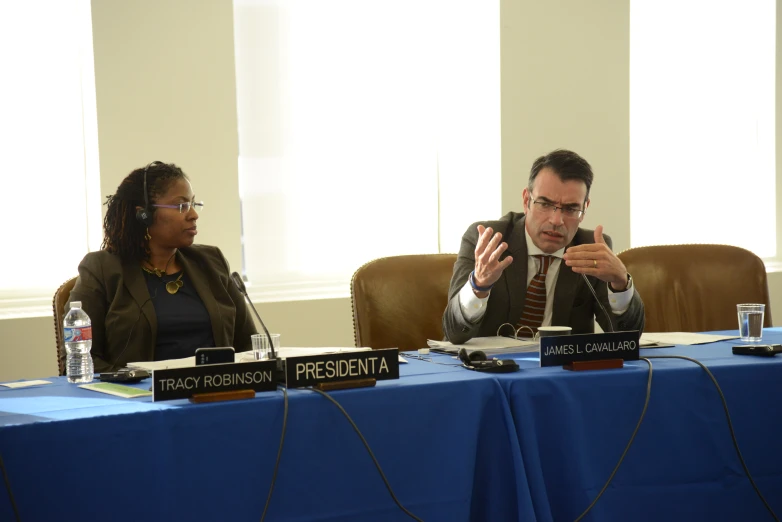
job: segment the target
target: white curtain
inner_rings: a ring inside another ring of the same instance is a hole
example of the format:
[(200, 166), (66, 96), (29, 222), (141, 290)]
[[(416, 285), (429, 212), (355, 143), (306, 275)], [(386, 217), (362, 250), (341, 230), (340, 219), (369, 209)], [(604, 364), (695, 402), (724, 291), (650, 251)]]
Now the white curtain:
[(0, 87), (0, 161), (4, 191), (0, 214), (3, 225), (3, 254), (0, 258), (0, 314), (23, 315), (51, 309), (51, 300), (55, 289), (67, 279), (77, 275), (77, 264), (87, 252), (100, 245), (100, 217), (97, 133), (90, 5), (88, 0), (48, 0), (35, 2), (3, 2), (0, 6), (0, 67), (4, 71)]
[(375, 1), (361, 0), (235, 0), (235, 26), (240, 183), (245, 268), (255, 300), (278, 300), (347, 295), (349, 277), (361, 264), (382, 256), (456, 251), (463, 229), (473, 220), (498, 217), (500, 199), (499, 94), (499, 4), (432, 0)]
[(631, 134), (631, 246), (677, 243), (721, 243), (744, 247), (765, 258), (776, 257), (775, 114), (775, 42), (776, 8), (774, 0), (631, 0)]

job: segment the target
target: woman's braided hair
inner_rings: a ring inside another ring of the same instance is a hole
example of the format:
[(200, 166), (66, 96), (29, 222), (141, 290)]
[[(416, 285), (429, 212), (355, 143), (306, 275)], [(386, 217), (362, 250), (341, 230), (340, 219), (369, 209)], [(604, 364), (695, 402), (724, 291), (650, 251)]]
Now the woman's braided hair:
[[(107, 196), (106, 202), (107, 210), (104, 220), (104, 238), (101, 248), (120, 256), (123, 261), (140, 261), (148, 257), (148, 244), (146, 239), (147, 227), (136, 218), (137, 207), (145, 207), (144, 186), (145, 169), (149, 204), (155, 203), (177, 180), (188, 179), (182, 170), (174, 164), (167, 164), (158, 162), (133, 171), (121, 182), (115, 194)], [(148, 210), (153, 217), (156, 209), (151, 207)]]

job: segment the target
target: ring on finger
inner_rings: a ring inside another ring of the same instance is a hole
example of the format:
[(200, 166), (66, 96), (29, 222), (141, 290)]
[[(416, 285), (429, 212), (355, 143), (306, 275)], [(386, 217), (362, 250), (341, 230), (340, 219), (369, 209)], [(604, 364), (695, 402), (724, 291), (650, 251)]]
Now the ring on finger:
[(593, 260), (593, 268), (597, 268), (597, 261), (595, 260)]

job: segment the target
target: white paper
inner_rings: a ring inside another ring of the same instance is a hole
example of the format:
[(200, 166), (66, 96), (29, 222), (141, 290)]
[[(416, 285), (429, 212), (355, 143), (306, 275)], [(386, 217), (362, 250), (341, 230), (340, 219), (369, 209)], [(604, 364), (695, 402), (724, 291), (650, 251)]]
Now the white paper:
[(733, 339), (737, 339), (740, 336), (695, 333), (683, 332), (669, 332), (653, 333), (643, 332), (640, 338), (640, 347), (656, 344), (687, 345), (691, 345), (704, 344)]
[(10, 388), (21, 388), (46, 384), (51, 384), (51, 381), (39, 380), (32, 380), (28, 381), (24, 381), (7, 383), (0, 384), (0, 386), (4, 386)]
[(502, 353), (514, 353), (539, 351), (539, 340), (520, 339), (498, 336), (491, 336), (489, 337), (475, 337), (460, 345), (455, 345), (447, 341), (428, 340), (427, 343), (430, 348), (435, 348), (443, 350), (456, 352), (459, 348), (464, 347), (470, 352), (477, 350), (483, 351), (488, 355)]
[[(289, 357), (306, 356), (333, 353), (345, 353), (371, 350), (371, 348), (341, 347), (281, 347), (276, 349), (277, 357), (283, 360)], [(193, 367), (195, 366), (195, 356), (185, 358), (160, 361), (129, 362), (126, 367), (148, 370), (147, 371)], [(235, 353), (235, 362), (255, 362), (254, 356), (252, 351)]]
[[(295, 357), (317, 355), (336, 353), (345, 353), (365, 351), (370, 351), (372, 348), (364, 347), (360, 348), (352, 347), (281, 347), (276, 349), (277, 358), (284, 360), (290, 357)], [(251, 362), (255, 361), (253, 351), (236, 354), (236, 362)]]
[(175, 359), (160, 361), (151, 361), (131, 362), (127, 363), (127, 368), (142, 369), (149, 371), (171, 369), (193, 367), (195, 366), (195, 356), (187, 357), (188, 358)]

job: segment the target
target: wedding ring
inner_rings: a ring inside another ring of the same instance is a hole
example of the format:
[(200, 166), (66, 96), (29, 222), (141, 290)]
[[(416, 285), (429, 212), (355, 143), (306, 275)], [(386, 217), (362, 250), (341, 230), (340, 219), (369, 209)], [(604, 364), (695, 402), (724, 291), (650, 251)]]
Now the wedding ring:
[(597, 268), (597, 261), (595, 260), (593, 260), (594, 268)]

